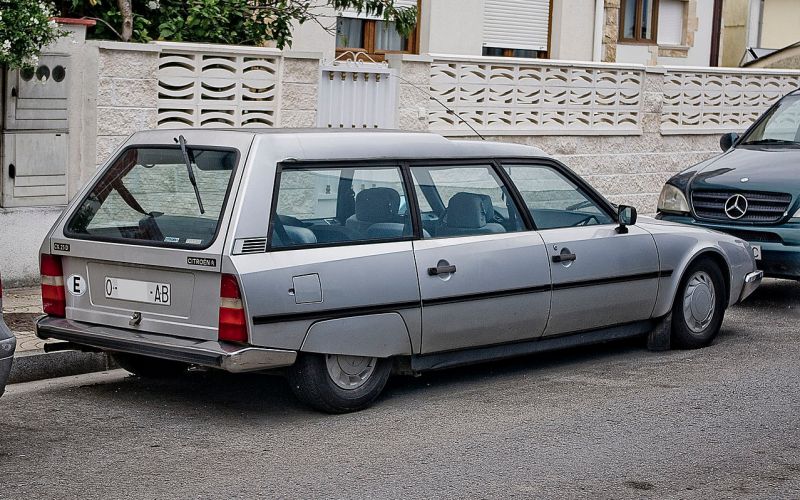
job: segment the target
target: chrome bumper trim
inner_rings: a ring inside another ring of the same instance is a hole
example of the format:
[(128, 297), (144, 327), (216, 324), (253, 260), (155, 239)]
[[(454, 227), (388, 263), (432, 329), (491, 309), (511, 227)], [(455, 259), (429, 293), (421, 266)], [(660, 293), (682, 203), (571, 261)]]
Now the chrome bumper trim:
[(742, 290), (741, 294), (739, 298), (739, 302), (744, 300), (754, 292), (760, 285), (762, 281), (763, 277), (763, 271), (758, 270), (750, 273), (745, 276)]
[(89, 324), (60, 318), (52, 318), (45, 316), (36, 322), (36, 332), (38, 337), (44, 339), (57, 339), (105, 350), (135, 354), (217, 368), (233, 373), (257, 371), (288, 366), (295, 362), (297, 355), (296, 351), (244, 346), (223, 342), (181, 338)]

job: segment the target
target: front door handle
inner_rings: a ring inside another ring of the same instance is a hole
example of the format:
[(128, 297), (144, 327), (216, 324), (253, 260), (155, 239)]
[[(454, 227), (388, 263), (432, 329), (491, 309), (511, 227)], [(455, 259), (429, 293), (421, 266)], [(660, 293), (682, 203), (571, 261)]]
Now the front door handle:
[(442, 274), (450, 274), (456, 272), (456, 265), (440, 265), (436, 267), (432, 267), (428, 268), (428, 274), (431, 276), (436, 276)]
[(559, 263), (575, 261), (577, 257), (574, 253), (563, 253), (552, 256), (552, 262)]

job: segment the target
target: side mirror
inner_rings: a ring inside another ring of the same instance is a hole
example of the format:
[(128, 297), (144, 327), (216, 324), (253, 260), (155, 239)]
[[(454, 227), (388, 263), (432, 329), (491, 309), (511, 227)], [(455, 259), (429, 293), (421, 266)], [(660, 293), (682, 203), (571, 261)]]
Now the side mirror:
[(619, 226), (617, 229), (617, 233), (627, 233), (628, 231), (627, 226), (636, 224), (637, 220), (637, 212), (636, 208), (629, 206), (624, 205), (620, 205), (618, 209), (618, 216)]
[(730, 132), (732, 133), (726, 133), (721, 136), (719, 144), (722, 151), (728, 151), (734, 144), (739, 139), (739, 135), (736, 133)]

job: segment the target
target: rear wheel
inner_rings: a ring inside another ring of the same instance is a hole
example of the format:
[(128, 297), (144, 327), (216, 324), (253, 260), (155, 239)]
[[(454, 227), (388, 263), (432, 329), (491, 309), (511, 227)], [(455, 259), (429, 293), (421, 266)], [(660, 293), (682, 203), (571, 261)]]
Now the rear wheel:
[(672, 343), (674, 347), (688, 349), (704, 347), (710, 344), (718, 334), (724, 317), (725, 307), (725, 287), (722, 272), (717, 264), (710, 260), (704, 259), (693, 263), (685, 273), (675, 298), (672, 316)]
[(185, 373), (188, 367), (186, 364), (167, 360), (125, 353), (115, 353), (111, 356), (122, 368), (129, 372), (142, 378), (159, 379), (166, 379), (179, 377)]
[(330, 413), (342, 413), (358, 411), (367, 407), (379, 396), (385, 386), (391, 371), (391, 360), (372, 357), (306, 353), (301, 355), (289, 371), (288, 380), (295, 395), (304, 403), (318, 410)]

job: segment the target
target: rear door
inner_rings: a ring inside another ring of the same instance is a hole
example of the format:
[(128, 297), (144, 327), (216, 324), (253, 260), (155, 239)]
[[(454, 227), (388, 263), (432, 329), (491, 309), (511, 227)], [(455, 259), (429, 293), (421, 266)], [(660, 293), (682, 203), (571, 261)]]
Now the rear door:
[(411, 166), (411, 171), (424, 232), (422, 239), (413, 242), (422, 303), (423, 339), (422, 352), (427, 353), (518, 341), (538, 337), (544, 331), (550, 307), (550, 273), (543, 241), (536, 232), (528, 231), (507, 189), (488, 161), (482, 163), (421, 166)]
[[(221, 259), (235, 195), (252, 140), (252, 135), (232, 132), (183, 131), (141, 135), (140, 142), (134, 139), (84, 191), (53, 233), (50, 243), (51, 254), (61, 255), (66, 292), (66, 318), (92, 323), (208, 340), (217, 338)], [(174, 140), (183, 135), (188, 146), (187, 153), (198, 189), (196, 196), (181, 149)]]
[(629, 226), (626, 232), (620, 232), (610, 209), (576, 178), (570, 176), (555, 165), (537, 165), (504, 163), (504, 168), (519, 191), (530, 212), (547, 249), (553, 289), (551, 312), (545, 335), (560, 335), (647, 319), (651, 316), (657, 295), (660, 273), (658, 253), (652, 235), (641, 228)]

